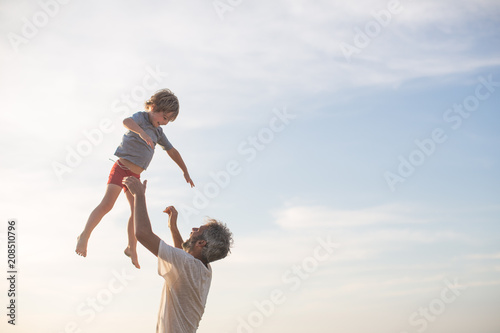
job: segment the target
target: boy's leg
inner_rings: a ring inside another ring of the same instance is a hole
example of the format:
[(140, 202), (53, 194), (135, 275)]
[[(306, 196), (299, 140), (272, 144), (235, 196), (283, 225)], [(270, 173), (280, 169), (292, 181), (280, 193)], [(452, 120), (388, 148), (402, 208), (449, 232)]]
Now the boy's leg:
[(137, 251), (136, 246), (137, 248), (137, 239), (135, 235), (134, 216), (134, 196), (127, 190), (125, 193), (131, 209), (131, 215), (128, 222), (127, 232), (128, 234), (128, 245), (124, 252), (128, 257), (130, 257), (132, 262), (136, 268), (140, 268), (138, 260)]
[(86, 257), (88, 240), (94, 228), (96, 227), (103, 217), (105, 215), (111, 210), (122, 189), (122, 187), (115, 184), (108, 184), (106, 190), (105, 194), (102, 200), (98, 206), (93, 210), (89, 217), (85, 227), (83, 231), (79, 237), (77, 242), (76, 253), (82, 256)]

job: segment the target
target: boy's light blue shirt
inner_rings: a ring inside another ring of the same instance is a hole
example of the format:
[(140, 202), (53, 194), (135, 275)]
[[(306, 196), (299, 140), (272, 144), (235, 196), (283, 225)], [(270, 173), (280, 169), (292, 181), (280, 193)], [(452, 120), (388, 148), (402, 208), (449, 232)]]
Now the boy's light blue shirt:
[[(124, 135), (121, 143), (115, 151), (116, 156), (127, 160), (146, 170), (152, 159), (155, 150), (149, 146), (139, 135), (129, 130)], [(172, 144), (168, 140), (161, 127), (159, 126), (155, 128), (151, 123), (147, 112), (142, 111), (134, 114), (132, 118), (151, 138), (154, 143), (154, 147), (157, 144), (167, 151), (173, 148)]]

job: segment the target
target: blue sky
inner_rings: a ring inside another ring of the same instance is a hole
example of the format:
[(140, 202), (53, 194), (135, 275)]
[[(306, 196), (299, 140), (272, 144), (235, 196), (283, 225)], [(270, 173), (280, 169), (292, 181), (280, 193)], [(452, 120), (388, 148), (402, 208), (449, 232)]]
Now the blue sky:
[[(182, 107), (177, 120), (163, 128), (171, 142), (182, 154), (197, 188), (189, 189), (176, 165), (159, 148), (143, 178), (148, 180), (148, 206), (154, 231), (170, 243), (164, 208), (172, 203), (180, 210), (180, 230), (185, 235), (207, 215), (225, 221), (234, 233), (235, 246), (230, 257), (213, 264), (214, 276), (205, 314), (198, 332), (408, 332), (498, 333), (500, 270), (499, 116), (500, 94), (499, 1), (317, 1), (313, 4), (303, 1), (214, 1), (189, 3), (157, 1), (58, 2), (48, 0), (37, 2), (3, 2), (0, 7), (1, 50), (0, 113), (3, 182), (0, 238), (5, 258), (7, 219), (17, 218), (19, 231), (18, 323), (15, 328), (1, 320), (1, 332), (154, 332), (163, 282), (156, 272), (156, 259), (142, 248), (138, 251), (142, 269), (136, 270), (122, 253), (126, 243), (128, 204), (123, 196), (92, 234), (87, 259), (74, 254), (75, 239), (103, 195), (114, 152), (124, 132), (121, 120), (142, 108), (143, 101), (160, 88), (170, 88), (179, 98)], [(7, 282), (2, 278), (0, 302), (7, 303)]]

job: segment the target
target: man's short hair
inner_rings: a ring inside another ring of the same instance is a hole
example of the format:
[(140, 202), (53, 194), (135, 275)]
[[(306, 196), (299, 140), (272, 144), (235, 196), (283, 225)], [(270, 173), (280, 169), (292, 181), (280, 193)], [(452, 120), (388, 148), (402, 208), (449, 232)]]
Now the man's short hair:
[(221, 222), (211, 218), (206, 218), (206, 225), (207, 227), (204, 231), (200, 238), (206, 241), (206, 245), (203, 249), (202, 254), (204, 258), (207, 262), (211, 262), (225, 258), (230, 251), (230, 249), (233, 243), (232, 233), (225, 224)]

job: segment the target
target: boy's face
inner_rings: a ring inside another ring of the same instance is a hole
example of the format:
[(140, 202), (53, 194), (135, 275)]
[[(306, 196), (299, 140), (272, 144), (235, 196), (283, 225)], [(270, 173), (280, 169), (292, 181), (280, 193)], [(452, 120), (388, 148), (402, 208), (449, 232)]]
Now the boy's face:
[(173, 112), (152, 112), (152, 118), (151, 116), (152, 123), (154, 127), (158, 127), (163, 125), (167, 125), (170, 121), (172, 121), (174, 114)]

